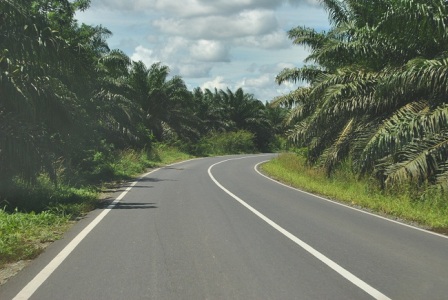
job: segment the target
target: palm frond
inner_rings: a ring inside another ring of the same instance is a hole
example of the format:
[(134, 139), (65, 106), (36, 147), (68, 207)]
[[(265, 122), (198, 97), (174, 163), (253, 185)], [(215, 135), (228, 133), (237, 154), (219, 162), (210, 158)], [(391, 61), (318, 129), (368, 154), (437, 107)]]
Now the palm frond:
[(271, 103), (270, 105), (273, 107), (279, 107), (281, 106), (291, 108), (295, 107), (298, 104), (302, 104), (307, 103), (307, 100), (310, 96), (310, 94), (312, 90), (310, 87), (301, 87), (287, 94), (280, 96), (276, 97)]
[(321, 0), (321, 2), (324, 6), (324, 8), (328, 11), (329, 15), (330, 22), (334, 24), (335, 25), (337, 25), (348, 20), (348, 14), (347, 10), (342, 1), (334, 0)]
[(446, 162), (439, 165), (439, 173), (437, 174), (436, 181), (434, 185), (434, 189), (436, 189), (440, 190), (445, 193), (448, 192), (448, 159)]
[(412, 181), (415, 182), (420, 183), (428, 179), (432, 179), (437, 173), (441, 164), (445, 162), (448, 155), (448, 131), (444, 131), (439, 134), (427, 137), (426, 139), (418, 139), (409, 144), (400, 152), (396, 155), (396, 163), (387, 168), (384, 173), (386, 177), (385, 183), (387, 185)]
[(328, 147), (322, 157), (324, 161), (324, 166), (328, 175), (332, 172), (334, 168), (342, 159), (346, 157), (349, 152), (349, 146), (352, 134), (355, 127), (356, 127), (354, 118), (349, 120), (330, 147)]
[(328, 39), (325, 33), (318, 33), (313, 29), (303, 26), (298, 26), (298, 27), (291, 29), (288, 33), (289, 38), (293, 41), (294, 44), (303, 46), (308, 47), (313, 50), (318, 49), (323, 45), (324, 45), (326, 40)]
[(426, 102), (414, 102), (404, 106), (385, 120), (381, 120), (380, 125), (369, 141), (366, 145), (361, 155), (362, 166), (363, 164), (362, 170), (366, 171), (372, 167), (376, 160), (393, 153), (399, 150), (406, 144), (412, 140), (412, 136), (409, 135), (410, 131), (408, 130), (399, 130), (406, 123), (411, 123), (417, 117), (419, 113), (427, 107)]
[(279, 73), (276, 77), (276, 83), (281, 84), (288, 81), (294, 83), (303, 82), (307, 82), (311, 83), (315, 81), (318, 76), (324, 72), (315, 66), (305, 66), (300, 68), (286, 68)]

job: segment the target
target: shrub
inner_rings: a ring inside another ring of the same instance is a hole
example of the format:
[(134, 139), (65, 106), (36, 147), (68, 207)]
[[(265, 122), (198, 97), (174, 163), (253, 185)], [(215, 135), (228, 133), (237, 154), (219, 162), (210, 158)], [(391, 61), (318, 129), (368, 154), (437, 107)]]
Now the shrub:
[(220, 155), (233, 154), (252, 153), (256, 151), (254, 140), (255, 137), (254, 134), (247, 131), (241, 130), (242, 131), (231, 132), (217, 133), (213, 133), (206, 137), (202, 139), (199, 143), (197, 152), (201, 155)]

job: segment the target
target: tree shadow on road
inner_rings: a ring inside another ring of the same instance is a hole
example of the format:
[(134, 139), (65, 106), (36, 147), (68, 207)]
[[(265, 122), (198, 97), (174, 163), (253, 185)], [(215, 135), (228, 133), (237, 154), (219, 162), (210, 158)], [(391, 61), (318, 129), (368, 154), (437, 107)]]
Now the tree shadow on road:
[(156, 205), (156, 203), (122, 203), (120, 202), (116, 204), (112, 209), (151, 209), (158, 208)]

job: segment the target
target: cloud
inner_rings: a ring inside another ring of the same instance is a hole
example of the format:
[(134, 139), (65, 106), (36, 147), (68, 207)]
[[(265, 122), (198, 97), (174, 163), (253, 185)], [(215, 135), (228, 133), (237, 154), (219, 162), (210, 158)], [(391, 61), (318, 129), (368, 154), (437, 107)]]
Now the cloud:
[(245, 70), (251, 73), (259, 73), (266, 74), (264, 73), (273, 74), (277, 74), (281, 71), (286, 68), (293, 68), (297, 67), (297, 66), (291, 63), (279, 62), (281, 63), (269, 64), (264, 64), (260, 65), (256, 63), (253, 63), (249, 65)]
[(281, 4), (284, 0), (198, 0), (196, 1), (192, 1), (204, 9), (203, 15), (204, 14), (224, 15), (233, 14), (240, 11), (258, 9), (273, 9)]
[(275, 79), (279, 72), (285, 68), (293, 68), (298, 66), (291, 63), (279, 62), (281, 63), (259, 65), (255, 63), (250, 64), (247, 69), (250, 73), (239, 81), (235, 86), (237, 88), (242, 87), (245, 92), (253, 94), (258, 99), (264, 101), (270, 101), (280, 95), (286, 94), (292, 91), (301, 85), (306, 83), (300, 83), (298, 84), (290, 82), (286, 82), (279, 85), (276, 83)]
[(233, 88), (232, 84), (226, 83), (224, 77), (220, 76), (218, 76), (213, 79), (209, 81), (204, 82), (200, 87), (204, 90), (204, 89), (208, 89), (212, 91), (214, 91), (215, 88), (219, 90), (225, 90), (228, 88), (232, 90)]
[(95, 0), (92, 5), (95, 7), (106, 8), (112, 10), (142, 12), (140, 11), (152, 12), (157, 11), (157, 12), (186, 18), (211, 15), (224, 15), (233, 14), (243, 10), (264, 9), (272, 10), (284, 4), (297, 5), (303, 4), (314, 5), (318, 5), (319, 0), (185, 0), (181, 2), (177, 0), (135, 0), (131, 1), (127, 0)]
[(148, 67), (152, 65), (152, 64), (160, 61), (154, 54), (154, 53), (155, 52), (140, 45), (135, 48), (135, 52), (129, 57), (134, 61), (141, 61)]
[(245, 92), (255, 95), (254, 96), (258, 99), (262, 101), (269, 101), (280, 95), (289, 93), (297, 87), (296, 85), (289, 83), (283, 84), (280, 86), (275, 82), (275, 78), (276, 74), (270, 73), (265, 73), (255, 77), (244, 78), (236, 84), (236, 88), (242, 87)]
[[(201, 78), (208, 77), (213, 66), (212, 64), (208, 63), (207, 59), (211, 59), (214, 58), (218, 60), (219, 50), (216, 55), (213, 51), (203, 51), (208, 57), (201, 62), (196, 61), (190, 57), (184, 57), (179, 55), (179, 52), (183, 51), (183, 49), (190, 47), (188, 41), (177, 38), (169, 40), (173, 43), (169, 43), (165, 47), (157, 50), (157, 51), (143, 47), (145, 46), (140, 45), (135, 48), (134, 53), (129, 57), (134, 61), (142, 61), (148, 67), (157, 62), (161, 62), (169, 67), (171, 71), (170, 75), (179, 75), (186, 78)], [(199, 55), (198, 51), (197, 55)]]
[(239, 86), (245, 88), (243, 87), (254, 88), (264, 88), (267, 86), (271, 86), (273, 81), (272, 76), (269, 74), (262, 74), (261, 76), (253, 78), (245, 78), (237, 85)]
[(277, 30), (267, 34), (256, 36), (249, 36), (238, 38), (234, 40), (234, 44), (238, 46), (250, 47), (262, 49), (282, 49), (291, 47), (291, 42), (288, 38), (285, 32), (281, 30)]
[(179, 75), (184, 78), (205, 78), (210, 76), (210, 72), (212, 68), (213, 67), (209, 64), (202, 64), (192, 63), (188, 64), (182, 64), (174, 67), (173, 69), (173, 73)]
[(223, 43), (218, 41), (204, 40), (199, 40), (193, 44), (190, 48), (190, 55), (193, 60), (209, 62), (230, 62), (229, 53), (229, 47)]
[(249, 36), (255, 36), (267, 34), (277, 30), (279, 25), (273, 11), (263, 10), (252, 10), (250, 11), (243, 11), (235, 15), (223, 16), (209, 16), (185, 19), (165, 18), (155, 20), (153, 24), (161, 33), (172, 35), (187, 37), (191, 39), (209, 39), (209, 40), (237, 38)]
[(264, 73), (272, 73), (277, 74), (281, 71), (286, 68), (293, 68), (297, 67), (297, 66), (291, 63), (279, 62), (281, 63), (271, 64), (265, 64), (260, 66), (259, 68), (259, 72)]

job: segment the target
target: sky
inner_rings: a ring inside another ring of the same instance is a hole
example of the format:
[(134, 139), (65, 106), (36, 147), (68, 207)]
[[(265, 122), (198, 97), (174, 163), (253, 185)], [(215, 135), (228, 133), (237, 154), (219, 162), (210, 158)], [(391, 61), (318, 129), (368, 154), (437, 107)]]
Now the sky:
[(134, 0), (92, 0), (90, 8), (84, 12), (78, 13), (76, 17), (80, 23), (97, 26), (101, 25), (112, 31), (113, 35), (107, 40), (110, 48), (123, 50), (133, 61), (143, 61), (148, 67), (157, 62), (167, 65), (171, 70), (170, 75), (180, 75), (191, 91), (197, 87), (213, 89), (229, 89), (233, 91), (241, 87), (247, 93), (252, 93), (258, 100), (269, 101), (298, 87), (290, 83), (279, 85), (275, 83), (275, 77), (283, 69), (303, 66), (308, 53), (307, 49), (293, 44), (288, 38), (287, 31), (298, 26), (307, 26), (320, 31), (329, 29), (327, 14), (316, 0)]

